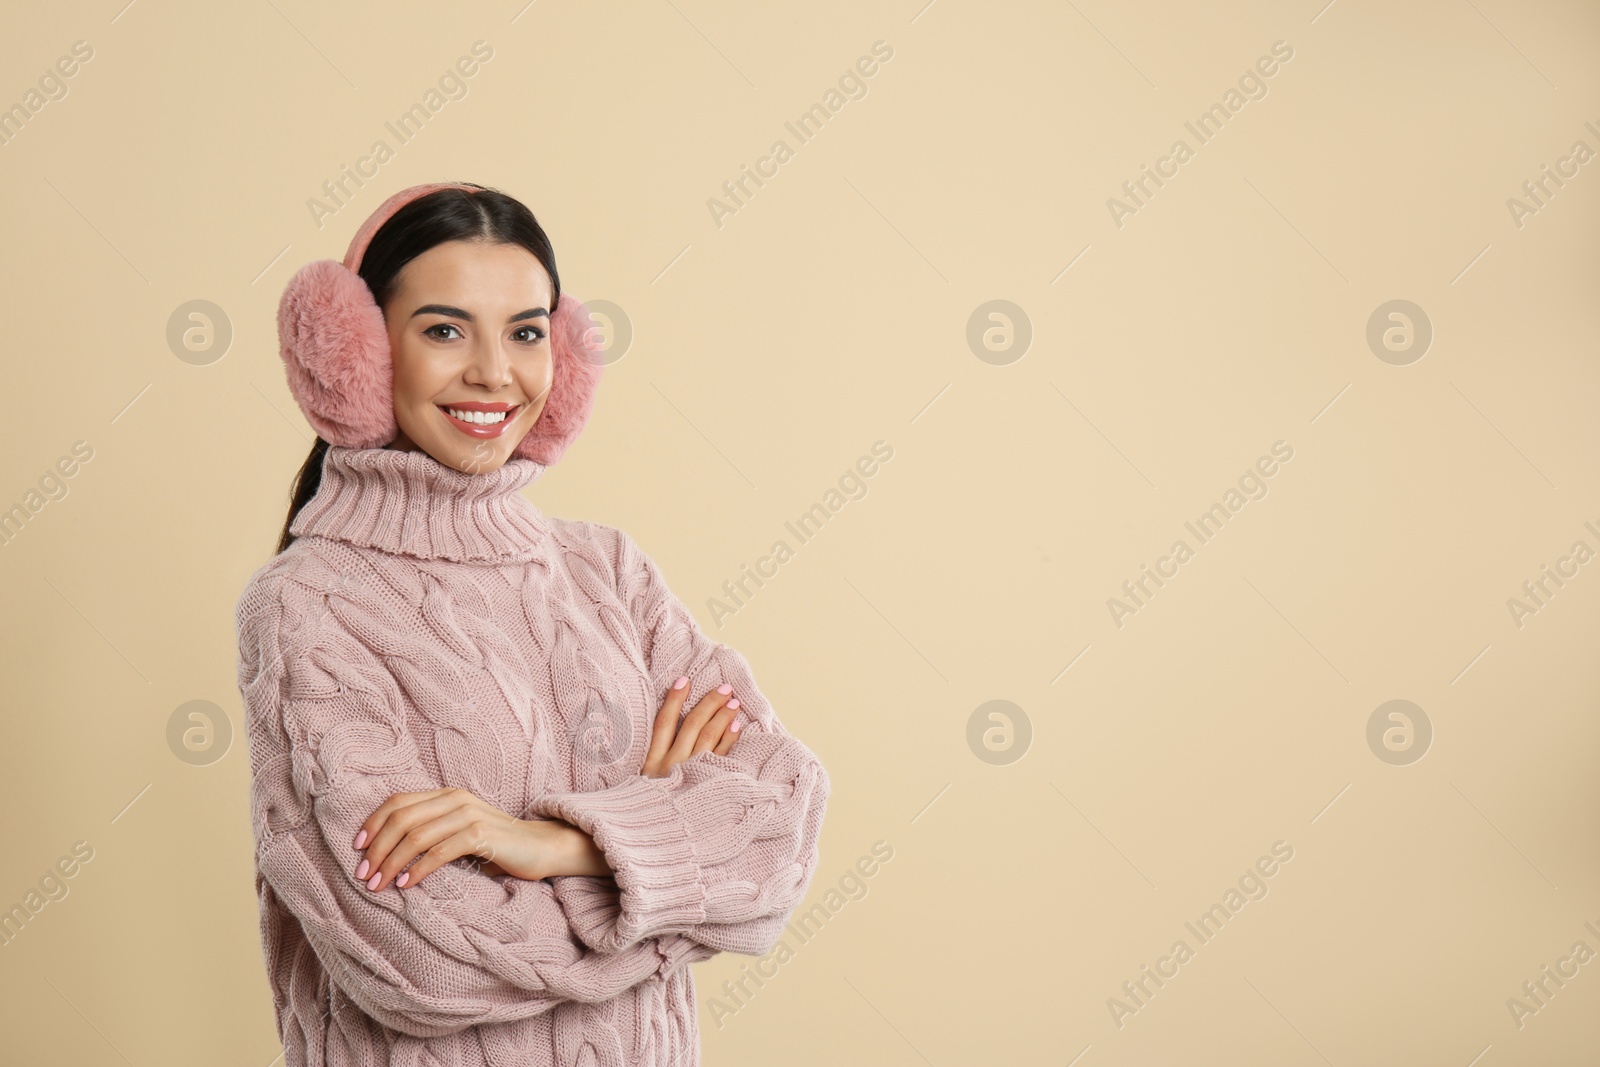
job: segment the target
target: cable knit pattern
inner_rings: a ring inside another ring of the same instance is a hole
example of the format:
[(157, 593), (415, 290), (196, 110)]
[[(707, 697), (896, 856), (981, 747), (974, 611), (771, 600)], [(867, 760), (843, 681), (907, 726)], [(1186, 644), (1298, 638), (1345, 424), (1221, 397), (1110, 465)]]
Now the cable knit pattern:
[[(454, 1067), (698, 1065), (699, 1039), (691, 964), (723, 951), (769, 953), (813, 875), (829, 783), (818, 757), (784, 730), (739, 653), (706, 637), (645, 554), (619, 529), (545, 516), (519, 492), (545, 469), (531, 459), (514, 459), (495, 471), (465, 475), (418, 451), (329, 448), (319, 490), (290, 526), (298, 540), (253, 574), (237, 605), (238, 679), (247, 717), (261, 933), (286, 1067), (450, 1064)], [(614, 877), (560, 876), (540, 881), (487, 875), (470, 859), (444, 865), (413, 887), (372, 892), (354, 877), (356, 828), (392, 793), (459, 786), (524, 819), (559, 818), (590, 832), (616, 873)], [(742, 733), (727, 756), (704, 752), (656, 780), (640, 774), (656, 709), (679, 673), (691, 677), (687, 708), (725, 681), (741, 699)]]

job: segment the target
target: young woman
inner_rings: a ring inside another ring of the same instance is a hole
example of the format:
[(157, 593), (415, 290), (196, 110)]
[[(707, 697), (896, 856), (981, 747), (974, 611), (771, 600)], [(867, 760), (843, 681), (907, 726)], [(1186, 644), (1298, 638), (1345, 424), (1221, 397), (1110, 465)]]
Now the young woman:
[(551, 246), (534, 216), (517, 200), (477, 184), (415, 186), (388, 199), (358, 232), (344, 261), (307, 264), (285, 290), (278, 325), (292, 392), (320, 436), (299, 475), (277, 555), (253, 574), (237, 605), (238, 679), (247, 713), (261, 934), (286, 1066), (436, 1064), (464, 1067), (691, 1065), (700, 1062), (694, 986), (689, 965), (723, 951), (768, 954), (812, 876), (830, 780), (816, 756), (782, 727), (739, 652), (705, 636), (651, 559), (620, 529), (545, 515), (519, 492), (559, 457), (587, 419), (600, 370), (586, 311), (561, 289)]

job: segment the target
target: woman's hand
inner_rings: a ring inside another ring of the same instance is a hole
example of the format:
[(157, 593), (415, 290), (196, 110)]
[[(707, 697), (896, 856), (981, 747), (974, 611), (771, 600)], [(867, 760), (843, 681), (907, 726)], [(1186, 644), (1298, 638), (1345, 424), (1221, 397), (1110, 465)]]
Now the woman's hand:
[(401, 793), (391, 796), (362, 825), (353, 845), (365, 855), (354, 874), (376, 892), (393, 883), (398, 887), (414, 886), (438, 867), (463, 857), (481, 857), (486, 872), (536, 880), (559, 874), (584, 873), (609, 874), (609, 867), (594, 870), (592, 841), (578, 829), (558, 820), (519, 820), (464, 789), (449, 788), (430, 791)]
[(688, 678), (680, 675), (663, 703), (653, 726), (650, 744), (641, 773), (647, 777), (666, 777), (672, 766), (706, 750), (726, 755), (738, 737), (739, 725), (733, 722), (740, 706), (739, 698), (731, 697), (732, 687), (726, 684), (706, 694), (680, 723), (679, 718), (688, 690)]
[[(601, 851), (584, 831), (558, 820), (519, 820), (462, 788), (393, 794), (363, 823), (353, 846), (365, 854), (355, 873), (375, 892), (392, 883), (401, 888), (415, 885), (438, 867), (464, 857), (480, 857), (482, 873), (536, 880), (557, 875), (586, 874), (601, 876), (613, 874)], [(727, 684), (705, 695), (687, 715), (682, 715), (689, 679), (680, 675), (664, 701), (653, 726), (651, 740), (641, 773), (648, 777), (665, 777), (673, 766), (707, 750), (726, 755), (738, 738), (739, 727), (734, 721), (741, 704)]]

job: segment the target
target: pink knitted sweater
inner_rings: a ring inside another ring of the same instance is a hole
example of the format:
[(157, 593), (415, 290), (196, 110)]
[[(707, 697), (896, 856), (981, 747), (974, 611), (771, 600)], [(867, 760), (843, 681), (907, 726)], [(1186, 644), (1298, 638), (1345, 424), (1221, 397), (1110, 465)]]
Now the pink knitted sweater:
[[(545, 516), (520, 493), (545, 467), (523, 458), (488, 473), (465, 475), (419, 451), (329, 448), (319, 489), (290, 526), (299, 539), (253, 574), (237, 605), (238, 680), (247, 715), (261, 936), (286, 1065), (686, 1067), (700, 1063), (692, 964), (722, 951), (768, 954), (812, 877), (830, 780), (815, 754), (784, 730), (740, 653), (705, 636), (647, 555), (615, 527)], [(412, 887), (371, 892), (357, 878), (356, 828), (391, 794), (458, 786), (523, 819), (560, 818), (591, 834), (616, 876), (559, 876), (537, 881), (486, 874), (469, 858), (443, 866)], [(690, 676), (686, 708), (726, 681), (741, 700), (741, 732), (729, 754), (701, 753), (658, 779), (640, 774), (654, 717), (673, 678)]]

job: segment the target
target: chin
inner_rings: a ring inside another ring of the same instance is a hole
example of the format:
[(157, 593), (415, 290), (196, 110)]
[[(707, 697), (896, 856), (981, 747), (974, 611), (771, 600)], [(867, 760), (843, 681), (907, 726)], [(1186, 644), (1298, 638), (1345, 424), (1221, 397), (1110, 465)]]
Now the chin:
[[(469, 474), (484, 473), (497, 469), (510, 460), (528, 432), (514, 425), (507, 427), (505, 432), (496, 437), (475, 438), (458, 430), (451, 424), (436, 426), (431, 418), (426, 418), (426, 433), (413, 439), (436, 460), (442, 464)], [(443, 419), (443, 415), (435, 410), (431, 415)], [(521, 420), (527, 413), (522, 411), (514, 422)], [(525, 421), (530, 427), (534, 420), (530, 418)]]
[(442, 441), (429, 439), (424, 446), (429, 455), (442, 464), (469, 474), (484, 473), (500, 468), (510, 458), (517, 442), (494, 440), (471, 441), (467, 440), (447, 440)]

